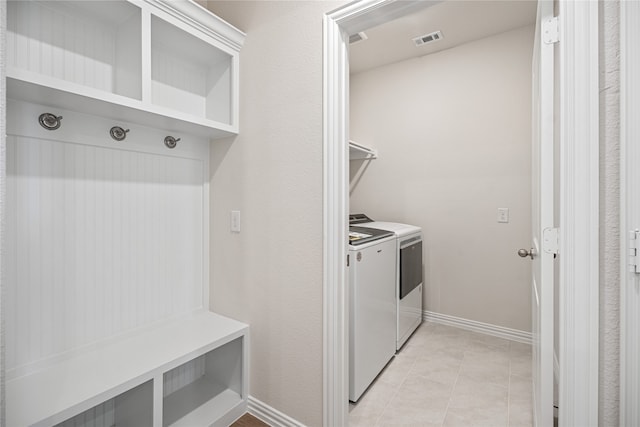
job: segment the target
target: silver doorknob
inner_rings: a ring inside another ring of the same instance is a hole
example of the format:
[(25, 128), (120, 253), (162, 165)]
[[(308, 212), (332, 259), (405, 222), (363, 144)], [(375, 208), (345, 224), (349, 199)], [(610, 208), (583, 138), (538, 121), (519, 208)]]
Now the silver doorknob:
[(523, 249), (519, 249), (518, 252), (517, 252), (520, 257), (524, 258), (528, 256), (532, 259), (534, 258), (534, 250), (533, 248), (529, 250)]

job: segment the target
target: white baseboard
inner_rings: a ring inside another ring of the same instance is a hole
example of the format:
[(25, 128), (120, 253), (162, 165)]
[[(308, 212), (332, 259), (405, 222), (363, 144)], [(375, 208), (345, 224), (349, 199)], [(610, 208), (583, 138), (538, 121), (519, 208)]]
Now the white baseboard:
[(248, 413), (273, 427), (305, 427), (303, 424), (283, 413), (255, 398), (249, 395), (248, 400)]
[(423, 313), (423, 319), (427, 321), (455, 327), (502, 338), (527, 344), (532, 344), (532, 334), (528, 332), (480, 322), (424, 310)]

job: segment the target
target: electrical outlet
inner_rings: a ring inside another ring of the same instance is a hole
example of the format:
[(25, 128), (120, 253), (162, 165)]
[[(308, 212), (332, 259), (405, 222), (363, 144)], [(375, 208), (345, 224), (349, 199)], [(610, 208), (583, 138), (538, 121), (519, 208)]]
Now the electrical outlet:
[(231, 232), (239, 233), (240, 231), (240, 211), (231, 211), (231, 224), (230, 226)]
[(509, 209), (507, 208), (498, 208), (497, 218), (497, 222), (500, 223), (508, 223), (509, 221)]

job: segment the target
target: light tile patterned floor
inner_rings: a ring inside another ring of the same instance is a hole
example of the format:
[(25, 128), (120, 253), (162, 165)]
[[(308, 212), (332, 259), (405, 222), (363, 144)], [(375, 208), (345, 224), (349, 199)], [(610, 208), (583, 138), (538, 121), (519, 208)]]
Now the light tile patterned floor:
[(531, 346), (511, 341), (447, 326), (424, 322), (401, 351), (387, 366), (356, 404), (350, 404), (349, 425), (353, 427), (382, 427), (409, 426), (413, 427), (452, 426), (524, 427), (532, 425)]

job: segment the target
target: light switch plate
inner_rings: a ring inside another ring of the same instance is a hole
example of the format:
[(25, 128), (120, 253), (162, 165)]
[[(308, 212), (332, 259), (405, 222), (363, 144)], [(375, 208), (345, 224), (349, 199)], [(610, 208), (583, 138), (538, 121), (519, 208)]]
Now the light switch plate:
[(240, 231), (240, 222), (241, 224), (240, 217), (240, 211), (234, 210), (235, 211), (231, 211), (231, 221), (230, 226), (231, 232), (239, 233)]
[(497, 222), (500, 223), (508, 223), (509, 221), (509, 209), (507, 208), (498, 208), (497, 213)]

